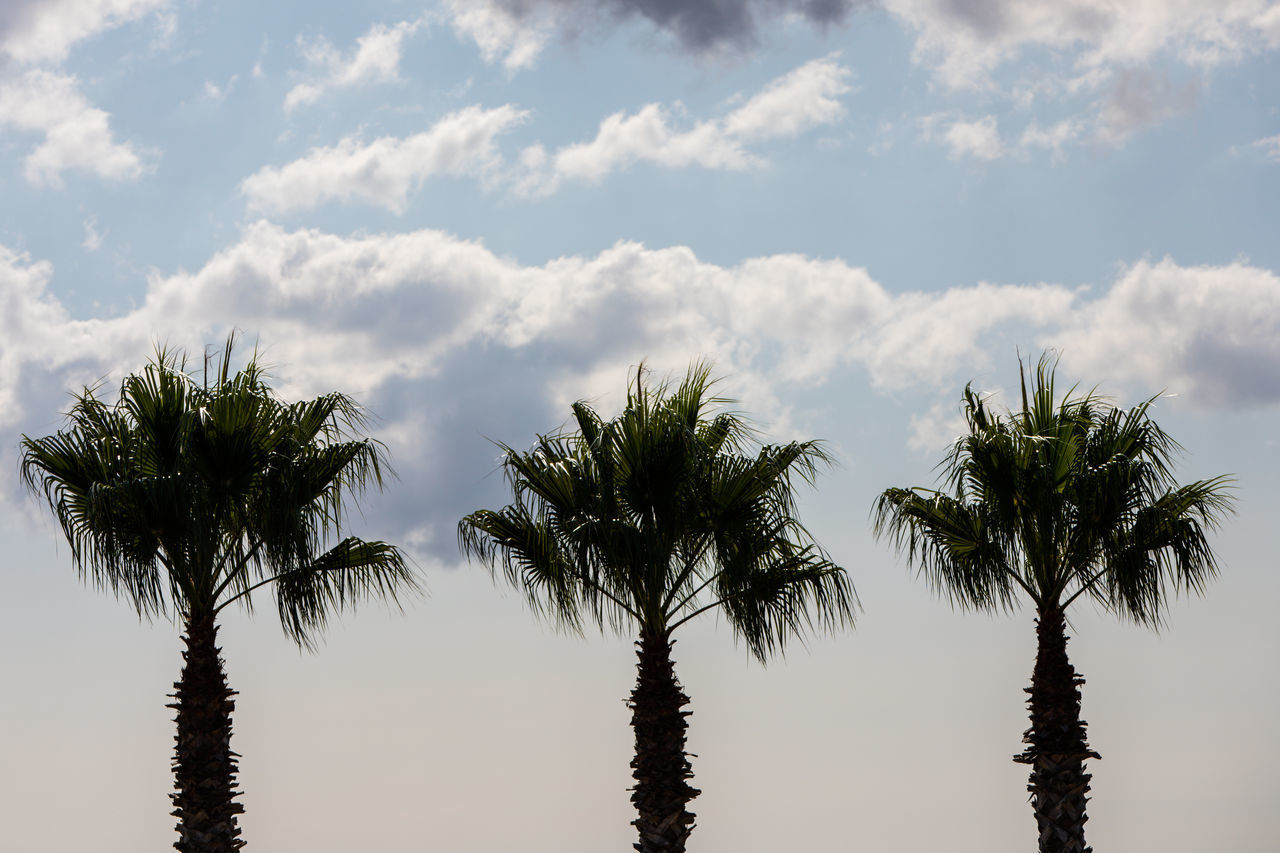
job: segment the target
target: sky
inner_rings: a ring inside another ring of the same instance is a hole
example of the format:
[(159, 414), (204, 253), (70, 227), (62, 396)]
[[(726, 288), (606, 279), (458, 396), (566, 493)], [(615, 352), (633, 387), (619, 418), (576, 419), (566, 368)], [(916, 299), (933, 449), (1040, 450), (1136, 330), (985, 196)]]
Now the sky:
[(1213, 539), (1223, 570), (1202, 599), (1177, 598), (1158, 634), (1077, 604), (1068, 633), (1095, 750), (1088, 840), (1097, 850), (1272, 852), (1280, 754), (1280, 630), (1272, 612), (1280, 591), (1273, 537), (1280, 490), (1280, 3), (1264, 0), (379, 0), (356, 4), (199, 0), (9, 0), (0, 7), (0, 531), (6, 550), (0, 608), (5, 852), (165, 850), (172, 842), (169, 699), (181, 665), (177, 624), (140, 621), (126, 604), (81, 584), (53, 519), (17, 482), (17, 441), (57, 430), (73, 390), (138, 370), (159, 345), (199, 354), (234, 331), (270, 365), (275, 389), (290, 399), (341, 389), (369, 406), (399, 476), (350, 519), (350, 532), (403, 545), (429, 588), (400, 611), (373, 604), (335, 620), (316, 654), (293, 647), (269, 613), (229, 614), (223, 627), (249, 850), (490, 853), (622, 849), (631, 843), (629, 693), (634, 676), (633, 638), (558, 632), (456, 551), (457, 519), (507, 501), (495, 442), (522, 447), (563, 425), (578, 398), (615, 413), (636, 364), (674, 376), (702, 357), (768, 439), (822, 438), (840, 463), (801, 499), (802, 520), (853, 580), (863, 606), (853, 630), (800, 642), (763, 667), (710, 615), (681, 629), (673, 656), (690, 704), (698, 851), (1026, 851), (1035, 832), (1019, 753), (1034, 646), (1033, 615), (956, 613), (869, 531), (871, 501), (887, 486), (926, 485), (955, 434), (964, 384), (998, 395), (1015, 388), (1018, 356), (1058, 353), (1060, 378), (1131, 404), (1160, 393), (1153, 415), (1185, 448), (1178, 477), (1235, 476), (1239, 511)]

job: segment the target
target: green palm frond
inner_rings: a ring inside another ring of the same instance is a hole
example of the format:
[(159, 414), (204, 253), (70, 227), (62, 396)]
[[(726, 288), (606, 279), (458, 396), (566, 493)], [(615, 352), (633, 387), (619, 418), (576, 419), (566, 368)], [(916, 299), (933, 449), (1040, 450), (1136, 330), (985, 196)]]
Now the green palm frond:
[(576, 631), (587, 618), (601, 627), (664, 635), (704, 611), (722, 608), (735, 631), (759, 658), (781, 649), (786, 636), (850, 623), (857, 602), (845, 573), (822, 552), (796, 518), (796, 486), (811, 482), (830, 460), (819, 442), (800, 442), (748, 452), (755, 432), (742, 416), (719, 409), (732, 401), (713, 395), (710, 366), (695, 362), (679, 385), (648, 383), (643, 364), (629, 384), (625, 408), (607, 421), (582, 401), (572, 407), (574, 431), (539, 437), (529, 452), (503, 447), (503, 464), (514, 502), (500, 510), (479, 510), (459, 522), (459, 545), (464, 554), (479, 560), (524, 591), (534, 610)]
[(286, 633), (300, 645), (310, 649), (332, 613), (346, 610), (361, 602), (376, 599), (398, 604), (401, 593), (418, 588), (418, 582), (399, 550), (383, 542), (347, 538), (328, 551), (313, 558), (304, 565), (275, 574), (272, 579), (278, 615)]
[(1128, 409), (1117, 408), (1094, 392), (1055, 394), (1055, 360), (1045, 355), (1037, 366), (1029, 388), (1023, 368), (1020, 411), (997, 412), (968, 385), (961, 404), (968, 428), (940, 465), (942, 490), (892, 488), (882, 493), (873, 510), (875, 534), (888, 537), (937, 591), (959, 606), (986, 609), (1011, 607), (1020, 589), (1039, 607), (1064, 607), (1084, 595), (1136, 621), (1157, 626), (1170, 587), (1199, 593), (1217, 568), (1206, 537), (1232, 509), (1231, 480), (1222, 477), (1178, 486), (1171, 470), (1181, 447), (1149, 417), (1155, 397)]
[(234, 602), (251, 609), (254, 589), (278, 582), (277, 601), (285, 629), (296, 641), (309, 646), (329, 611), (374, 595), (395, 602), (398, 594), (418, 588), (399, 551), (387, 544), (347, 538), (330, 547), (330, 539), (341, 535), (346, 500), (371, 486), (380, 487), (387, 469), (383, 445), (357, 434), (367, 416), (350, 398), (336, 393), (288, 404), (274, 396), (254, 355), (242, 369), (234, 369), (231, 337), (212, 371), (208, 357), (201, 381), (192, 379), (181, 354), (160, 350), (142, 370), (123, 379), (115, 403), (102, 401), (99, 386), (77, 394), (63, 430), (43, 438), (23, 437), (21, 470), (24, 483), (48, 502), (70, 543), (75, 564), (90, 581), (127, 598), (141, 614), (215, 612)]

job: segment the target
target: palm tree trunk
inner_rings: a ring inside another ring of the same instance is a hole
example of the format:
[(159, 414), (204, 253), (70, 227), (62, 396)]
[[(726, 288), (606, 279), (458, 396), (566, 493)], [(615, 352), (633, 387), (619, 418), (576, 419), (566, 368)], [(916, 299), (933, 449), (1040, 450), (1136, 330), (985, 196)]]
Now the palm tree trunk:
[(235, 692), (228, 687), (217, 643), (217, 628), (213, 615), (188, 616), (183, 639), (187, 647), (183, 654), (185, 664), (174, 695), (177, 729), (174, 768), (176, 793), (170, 795), (175, 807), (172, 813), (179, 821), (176, 828), (180, 836), (173, 846), (183, 853), (233, 853), (243, 847), (236, 815), (243, 812), (243, 806), (235, 801), (236, 754), (230, 750), (231, 720)]
[(689, 702), (675, 675), (671, 654), (672, 643), (665, 635), (644, 633), (638, 643), (638, 680), (631, 695), (632, 723), (635, 734), (635, 757), (631, 764), (636, 782), (631, 797), (639, 816), (632, 822), (639, 834), (639, 842), (632, 846), (642, 853), (683, 853), (687, 839), (693, 829), (695, 816), (685, 806), (701, 792), (686, 783), (693, 776), (685, 747), (688, 712), (680, 709)]
[(1067, 657), (1064, 613), (1060, 608), (1041, 608), (1037, 622), (1038, 651), (1030, 688), (1024, 688), (1029, 695), (1031, 726), (1023, 736), (1027, 749), (1013, 760), (1032, 766), (1028, 787), (1039, 830), (1039, 853), (1092, 853), (1084, 839), (1085, 811), (1091, 776), (1084, 769), (1085, 758), (1100, 758), (1086, 743), (1086, 723), (1080, 719), (1080, 686), (1085, 680), (1075, 672)]

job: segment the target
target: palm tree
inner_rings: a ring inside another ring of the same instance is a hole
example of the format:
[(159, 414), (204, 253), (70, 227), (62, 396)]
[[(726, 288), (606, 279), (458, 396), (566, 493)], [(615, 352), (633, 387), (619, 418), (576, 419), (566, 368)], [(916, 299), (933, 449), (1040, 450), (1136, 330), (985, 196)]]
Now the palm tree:
[(1124, 411), (1092, 393), (1076, 395), (1074, 387), (1058, 402), (1054, 390), (1055, 361), (1046, 355), (1040, 359), (1031, 393), (1020, 364), (1022, 406), (1019, 412), (997, 413), (968, 385), (962, 407), (969, 427), (940, 466), (943, 489), (889, 488), (879, 497), (874, 512), (876, 534), (887, 535), (934, 588), (960, 607), (980, 610), (1013, 609), (1025, 596), (1036, 608), (1038, 646), (1029, 699), (1031, 725), (1023, 737), (1028, 747), (1013, 760), (1032, 766), (1028, 788), (1038, 825), (1040, 853), (1085, 853), (1084, 828), (1090, 777), (1083, 761), (1099, 757), (1086, 743), (1085, 723), (1080, 718), (1080, 677), (1067, 659), (1065, 627), (1066, 611), (1076, 600), (1087, 596), (1121, 617), (1158, 628), (1171, 589), (1200, 593), (1218, 569), (1206, 537), (1231, 509), (1230, 482), (1225, 476), (1177, 486), (1170, 466), (1180, 447), (1148, 417), (1155, 397)]
[(538, 438), (530, 452), (518, 452), (503, 444), (503, 463), (514, 501), (500, 510), (478, 510), (459, 522), (462, 552), (481, 559), (525, 592), (532, 608), (577, 631), (585, 620), (638, 637), (638, 680), (630, 698), (635, 742), (633, 802), (637, 810), (638, 850), (647, 853), (683, 851), (695, 819), (686, 806), (700, 792), (687, 783), (693, 774), (685, 749), (687, 697), (676, 678), (671, 657), (674, 631), (695, 617), (718, 608), (755, 657), (763, 661), (787, 640), (818, 624), (830, 628), (851, 622), (855, 598), (844, 571), (829, 560), (796, 518), (796, 480), (810, 483), (827, 457), (816, 441), (754, 447), (749, 425), (740, 415), (710, 410), (729, 401), (710, 395), (709, 367), (695, 364), (674, 391), (665, 383), (648, 388), (642, 364), (629, 386), (624, 412), (606, 423), (586, 402), (571, 406), (576, 430)]
[(182, 621), (185, 663), (175, 692), (176, 726), (174, 813), (180, 838), (173, 846), (184, 853), (229, 853), (243, 846), (236, 816), (244, 811), (235, 791), (236, 755), (230, 749), (232, 698), (217, 644), (217, 615), (234, 604), (250, 611), (254, 592), (272, 583), (278, 615), (288, 636), (309, 648), (330, 612), (369, 597), (395, 598), (418, 585), (399, 550), (389, 544), (346, 537), (325, 549), (341, 526), (347, 496), (381, 484), (386, 462), (380, 443), (356, 436), (366, 417), (351, 399), (337, 392), (290, 405), (274, 397), (254, 356), (240, 372), (231, 373), (232, 336), (213, 375), (206, 357), (203, 383), (186, 373), (185, 361), (162, 351), (140, 372), (123, 379), (117, 401), (108, 404), (90, 387), (76, 396), (64, 429), (44, 438), (23, 437), (21, 469), (26, 486), (46, 499), (70, 544), (72, 559), (84, 579), (125, 599), (144, 617), (174, 613)]

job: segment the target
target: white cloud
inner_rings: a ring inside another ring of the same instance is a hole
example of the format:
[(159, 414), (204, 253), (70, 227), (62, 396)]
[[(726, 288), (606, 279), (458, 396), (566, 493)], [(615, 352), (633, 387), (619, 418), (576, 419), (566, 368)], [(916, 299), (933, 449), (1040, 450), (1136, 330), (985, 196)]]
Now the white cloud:
[(788, 417), (775, 392), (786, 385), (821, 382), (837, 368), (864, 365), (879, 386), (902, 382), (934, 385), (980, 358), (984, 335), (1000, 324), (1045, 310), (986, 285), (948, 295), (895, 297), (860, 268), (793, 255), (757, 258), (731, 268), (702, 262), (686, 247), (650, 250), (636, 243), (620, 243), (594, 257), (564, 257), (540, 266), (522, 266), (477, 244), (429, 229), (406, 234), (347, 237), (258, 223), (195, 272), (152, 276), (140, 307), (111, 319), (76, 320), (44, 289), (52, 270), (9, 252), (0, 258), (0, 301), (7, 344), (0, 359), (0, 424), (25, 430), (52, 428), (53, 413), (65, 409), (64, 389), (139, 366), (157, 340), (196, 351), (236, 327), (260, 342), (285, 394), (294, 397), (340, 388), (373, 406), (389, 436), (432, 436), (414, 448), (393, 447), (402, 482), (391, 522), (410, 530), (426, 519), (443, 519), (431, 540), (451, 549), (450, 521), (476, 505), (493, 457), (485, 435), (523, 442), (531, 423), (551, 429), (564, 418), (568, 401), (589, 396), (611, 406), (629, 368), (645, 358), (657, 372), (682, 371), (693, 357), (712, 356), (720, 373), (730, 374), (746, 408), (778, 422)]
[(137, 178), (143, 171), (142, 159), (130, 144), (114, 141), (108, 113), (90, 104), (82, 92), (77, 77), (54, 70), (66, 58), (72, 46), (96, 34), (153, 13), (165, 13), (170, 0), (5, 0), (0, 6), (0, 127), (43, 134), (43, 140), (26, 156), (24, 173), (28, 183), (58, 187), (65, 171), (81, 171), (111, 179)]
[(0, 126), (6, 125), (21, 131), (43, 133), (44, 139), (25, 159), (25, 177), (31, 184), (60, 186), (64, 171), (77, 170), (111, 179), (137, 178), (144, 169), (139, 153), (128, 143), (115, 142), (107, 113), (90, 105), (80, 90), (78, 78), (42, 69), (33, 69), (16, 76), (0, 77)]
[(1185, 64), (1203, 68), (1280, 46), (1280, 4), (1267, 0), (989, 0), (985, 2), (957, 2), (953, 0), (883, 0), (886, 8), (914, 29), (916, 60), (932, 65), (943, 83), (953, 88), (991, 87), (993, 73), (1001, 66), (1040, 48), (1069, 59), (1075, 75), (1148, 63), (1161, 54), (1171, 54)]
[(1049, 342), (1063, 351), (1063, 364), (1098, 382), (1137, 380), (1153, 390), (1167, 389), (1202, 407), (1280, 401), (1280, 278), (1274, 272), (1238, 262), (1227, 265), (1183, 267), (1166, 258), (1158, 263), (1143, 261), (1130, 266), (1107, 292), (1071, 316)]
[(265, 167), (243, 181), (240, 188), (253, 210), (285, 211), (310, 208), (331, 200), (349, 201), (356, 199), (400, 212), (405, 209), (408, 192), (434, 174), (488, 176), (501, 162), (494, 139), (525, 119), (527, 113), (509, 105), (488, 110), (471, 106), (443, 117), (427, 131), (405, 138), (384, 137), (368, 142), (350, 136), (334, 146), (310, 149), (304, 156), (281, 167)]
[(604, 119), (592, 141), (567, 145), (549, 154), (541, 144), (527, 146), (509, 168), (497, 148), (497, 138), (530, 115), (510, 104), (490, 110), (475, 105), (446, 116), (429, 130), (407, 138), (384, 137), (368, 142), (350, 136), (332, 147), (316, 148), (283, 167), (265, 167), (242, 182), (241, 189), (255, 211), (284, 211), (313, 207), (329, 200), (361, 200), (402, 213), (410, 191), (435, 174), (469, 175), (481, 178), (489, 187), (505, 185), (521, 196), (545, 195), (554, 192), (564, 180), (597, 181), (636, 162), (648, 162), (671, 168), (695, 167), (740, 170), (761, 166), (765, 161), (745, 146), (774, 138), (794, 136), (813, 127), (837, 121), (845, 112), (837, 97), (848, 91), (848, 70), (827, 57), (809, 63), (777, 79), (724, 118), (696, 122), (691, 128), (678, 130), (673, 112), (682, 110), (652, 103), (629, 115), (622, 111)]
[[(494, 453), (484, 436), (520, 443), (564, 421), (567, 402), (585, 397), (613, 407), (628, 368), (645, 358), (657, 372), (682, 371), (692, 358), (711, 356), (747, 411), (771, 418), (774, 434), (787, 430), (786, 388), (823, 383), (845, 369), (865, 370), (876, 388), (948, 389), (986, 370), (1010, 333), (1061, 347), (1071, 372), (1114, 389), (1116, 381), (1140, 380), (1148, 389), (1170, 388), (1206, 406), (1280, 401), (1280, 277), (1240, 263), (1219, 267), (1181, 267), (1170, 261), (1136, 264), (1094, 300), (1061, 285), (973, 285), (932, 293), (893, 294), (861, 268), (797, 255), (769, 255), (728, 267), (702, 262), (686, 247), (651, 249), (625, 241), (593, 257), (569, 256), (531, 267), (440, 231), (346, 237), (259, 222), (194, 272), (151, 276), (141, 305), (113, 319), (74, 319), (46, 290), (52, 267), (0, 248), (0, 424), (26, 432), (53, 429), (69, 388), (138, 367), (157, 340), (196, 352), (236, 327), (260, 344), (282, 394), (296, 398), (338, 388), (356, 396), (378, 413), (401, 475), (396, 501), (369, 515), (402, 532), (429, 522), (423, 539), (445, 554), (452, 546), (451, 521), (483, 502)], [(915, 418), (910, 429), (912, 446), (933, 445), (954, 428), (940, 407)]]
[(399, 80), (399, 67), (405, 39), (413, 34), (421, 24), (417, 21), (411, 22), (405, 21), (392, 26), (377, 24), (357, 39), (356, 47), (345, 57), (326, 39), (322, 37), (312, 40), (298, 38), (303, 54), (312, 71), (311, 79), (296, 85), (287, 94), (283, 105), (287, 111), (315, 102), (328, 91), (373, 83), (393, 83)]
[(951, 150), (951, 157), (956, 158), (969, 157), (982, 160), (991, 160), (998, 159), (1004, 155), (1004, 147), (1001, 141), (996, 116), (988, 115), (978, 120), (969, 122), (959, 121), (953, 122), (943, 135)]
[(795, 135), (818, 126), (836, 122), (846, 113), (838, 98), (849, 91), (849, 70), (830, 57), (810, 62), (778, 78), (722, 119), (700, 121), (688, 130), (675, 130), (671, 108), (649, 103), (634, 114), (616, 113), (602, 121), (594, 140), (564, 146), (550, 156), (538, 145), (526, 150), (521, 157), (526, 173), (517, 183), (517, 191), (526, 194), (546, 194), (554, 191), (564, 179), (597, 181), (636, 162), (648, 162), (675, 169), (695, 165), (712, 169), (744, 170), (762, 165), (764, 160), (745, 148), (748, 143)]
[(795, 135), (817, 126), (834, 123), (845, 116), (845, 110), (838, 98), (851, 89), (846, 81), (850, 74), (849, 69), (838, 64), (832, 56), (821, 60), (812, 61), (774, 80), (747, 102), (724, 119), (723, 126), (725, 134), (745, 141)]
[(1055, 157), (1061, 157), (1064, 148), (1070, 143), (1077, 141), (1084, 131), (1084, 122), (1077, 116), (1056, 122), (1043, 130), (1034, 120), (1025, 128), (1018, 143), (1023, 149), (1040, 148), (1051, 150)]
[[(93, 354), (92, 349), (105, 323), (97, 320), (74, 320), (58, 300), (44, 292), (53, 273), (53, 265), (46, 261), (34, 261), (27, 255), (0, 245), (0, 339), (6, 342), (0, 349), (0, 423), (10, 426), (16, 423), (43, 423), (52, 419), (53, 413), (65, 410), (65, 381), (78, 384), (92, 383), (100, 374), (92, 374), (105, 359), (110, 364), (112, 356), (105, 337), (100, 339), (104, 347), (102, 354)], [(43, 378), (57, 375), (56, 389), (44, 386)]]
[[(1280, 48), (1280, 0), (981, 0), (883, 0), (884, 7), (914, 31), (914, 60), (931, 68), (943, 88), (1001, 94), (1020, 111), (1048, 102), (1065, 101), (1075, 111), (1045, 129), (1033, 118), (1022, 134), (1020, 149), (1047, 148), (1059, 159), (1068, 144), (1089, 143), (1117, 147), (1124, 144), (1132, 134), (1194, 110), (1214, 67)], [(998, 150), (969, 136), (960, 142), (975, 156), (991, 156)]]
[(0, 52), (19, 64), (58, 63), (64, 60), (73, 45), (98, 33), (168, 7), (170, 0), (5, 0), (0, 9)]
[(739, 140), (728, 134), (715, 122), (700, 122), (686, 132), (672, 129), (670, 111), (658, 104), (648, 104), (631, 116), (619, 111), (602, 121), (593, 141), (570, 145), (558, 150), (552, 159), (552, 171), (544, 185), (546, 191), (554, 189), (562, 177), (596, 181), (637, 161), (646, 161), (673, 168), (697, 165), (706, 168), (743, 170), (761, 162), (744, 150)]
[(239, 74), (232, 74), (227, 80), (224, 85), (220, 86), (213, 82), (206, 80), (203, 85), (204, 94), (213, 101), (223, 101), (228, 97), (235, 87), (239, 78)]
[(1280, 133), (1278, 135), (1258, 140), (1251, 145), (1261, 149), (1266, 157), (1274, 162), (1280, 163)]
[(991, 114), (975, 120), (954, 119), (940, 113), (924, 117), (920, 121), (923, 136), (926, 141), (941, 141), (949, 147), (949, 157), (956, 160), (968, 158), (989, 161), (999, 159), (1005, 155), (1005, 148), (1000, 136), (997, 118)]
[(1110, 77), (1104, 92), (1085, 112), (1061, 120), (1044, 129), (1033, 119), (1025, 128), (1019, 140), (1019, 146), (1024, 150), (1037, 148), (1050, 150), (1056, 158), (1061, 158), (1066, 146), (1082, 142), (1119, 148), (1135, 133), (1194, 110), (1200, 99), (1203, 84), (1197, 77), (1176, 85), (1167, 75), (1136, 68), (1119, 69)]
[(521, 70), (532, 66), (550, 38), (555, 25), (555, 16), (549, 8), (536, 15), (517, 15), (492, 0), (449, 0), (448, 8), (454, 30), (460, 38), (470, 39), (478, 46), (485, 61), (491, 63), (501, 58), (503, 65), (510, 71)]

